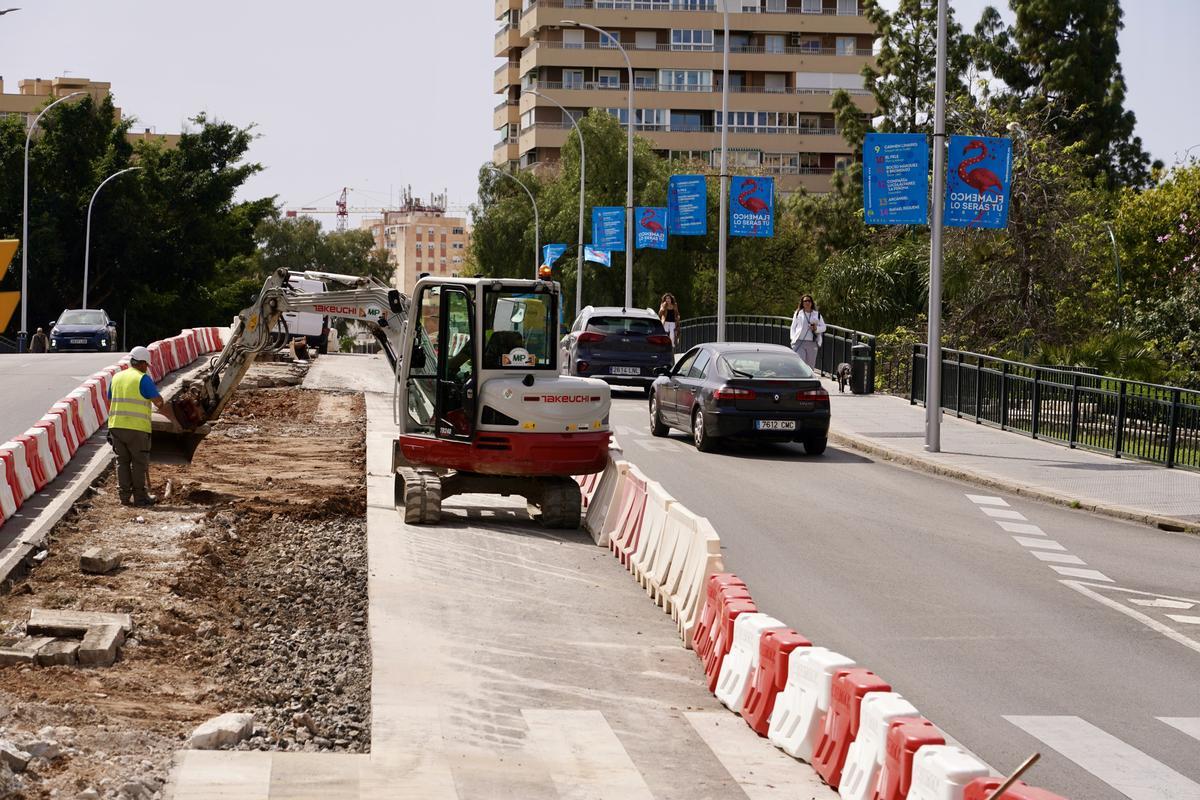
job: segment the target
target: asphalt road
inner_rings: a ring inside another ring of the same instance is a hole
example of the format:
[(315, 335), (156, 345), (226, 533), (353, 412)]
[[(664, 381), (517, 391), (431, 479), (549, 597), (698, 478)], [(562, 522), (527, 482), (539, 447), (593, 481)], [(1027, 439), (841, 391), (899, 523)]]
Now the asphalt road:
[(682, 432), (657, 440), (649, 435), (645, 399), (616, 391), (611, 421), (626, 457), (690, 509), (709, 518), (722, 538), (726, 567), (745, 579), (760, 607), (814, 640), (874, 670), (952, 737), (1006, 775), (1034, 750), (1043, 754), (1028, 781), (1077, 800), (1200, 798), (1200, 537), (1169, 533), (1018, 498), (923, 474), (831, 446), (822, 457), (808, 457), (800, 445), (734, 446), (712, 454), (699, 454)]
[(22, 433), (45, 414), (47, 409), (97, 371), (120, 360), (122, 353), (66, 353), (62, 354), (0, 354), (0, 442), (6, 441), (14, 435)]

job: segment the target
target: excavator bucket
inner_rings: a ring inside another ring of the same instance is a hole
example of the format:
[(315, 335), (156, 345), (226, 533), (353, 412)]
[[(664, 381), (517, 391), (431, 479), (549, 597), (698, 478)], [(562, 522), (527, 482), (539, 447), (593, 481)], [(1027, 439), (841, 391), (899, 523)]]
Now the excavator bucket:
[(155, 415), (152, 424), (152, 431), (150, 459), (152, 463), (169, 464), (190, 463), (197, 448), (208, 432), (209, 428), (203, 407), (194, 393), (184, 390), (170, 401), (173, 420)]

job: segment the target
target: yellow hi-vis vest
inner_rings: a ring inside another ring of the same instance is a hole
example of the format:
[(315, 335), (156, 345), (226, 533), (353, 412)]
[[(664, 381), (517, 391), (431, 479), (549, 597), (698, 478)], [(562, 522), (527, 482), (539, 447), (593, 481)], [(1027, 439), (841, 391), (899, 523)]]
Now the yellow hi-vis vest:
[(141, 396), (140, 383), (145, 374), (131, 367), (116, 374), (111, 383), (111, 400), (108, 424), (110, 429), (129, 429), (150, 434), (152, 430), (151, 423), (151, 402)]

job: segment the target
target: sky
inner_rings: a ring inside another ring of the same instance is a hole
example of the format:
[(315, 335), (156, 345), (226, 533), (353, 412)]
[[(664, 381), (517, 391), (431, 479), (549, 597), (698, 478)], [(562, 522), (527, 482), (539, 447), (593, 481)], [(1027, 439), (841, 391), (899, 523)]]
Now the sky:
[[(242, 198), (276, 195), (284, 206), (331, 205), (343, 187), (349, 187), (351, 206), (384, 206), (408, 185), (419, 198), (448, 190), (450, 204), (464, 206), (476, 198), (478, 166), (489, 160), (494, 142), (492, 78), (500, 61), (493, 56), (493, 36), (498, 29), (491, 0), (349, 0), (325, 3), (308, 0), (7, 0), (0, 7), (20, 5), (21, 10), (0, 17), (0, 71), (7, 92), (16, 92), (19, 79), (68, 75), (110, 82), (118, 105), (144, 128), (177, 133), (199, 112), (241, 126), (254, 125), (258, 136), (249, 156), (266, 168), (243, 188)], [(1200, 69), (1200, 54), (1192, 38), (1200, 28), (1200, 0), (1124, 0), (1126, 26), (1120, 39), (1129, 106), (1138, 117), (1137, 131), (1152, 156), (1173, 164), (1190, 145), (1200, 143), (1200, 112), (1188, 87)], [(958, 19), (968, 30), (977, 22), (985, 0), (950, 0)]]

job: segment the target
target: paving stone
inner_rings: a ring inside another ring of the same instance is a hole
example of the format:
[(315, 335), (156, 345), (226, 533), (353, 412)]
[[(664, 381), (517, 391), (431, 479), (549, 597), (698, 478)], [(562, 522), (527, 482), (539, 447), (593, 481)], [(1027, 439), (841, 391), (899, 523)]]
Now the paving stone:
[(74, 665), (77, 660), (77, 655), (80, 645), (79, 641), (60, 639), (55, 639), (38, 650), (35, 656), (35, 662), (40, 666), (67, 665)]
[(208, 720), (193, 731), (188, 741), (188, 747), (194, 749), (211, 750), (233, 745), (250, 736), (253, 729), (253, 715), (245, 713), (230, 712)]
[(88, 629), (78, 649), (77, 654), (78, 663), (83, 666), (110, 666), (115, 662), (119, 646), (125, 641), (125, 631), (119, 625), (98, 625)]
[(84, 551), (80, 556), (80, 567), (83, 572), (94, 574), (106, 574), (120, 567), (124, 557), (118, 552), (98, 547), (93, 547)]
[(127, 636), (134, 629), (130, 614), (116, 613), (37, 609), (30, 609), (29, 619), (26, 624), (26, 633), (53, 636), (80, 636), (86, 634), (87, 630), (93, 626), (112, 625), (119, 626)]

